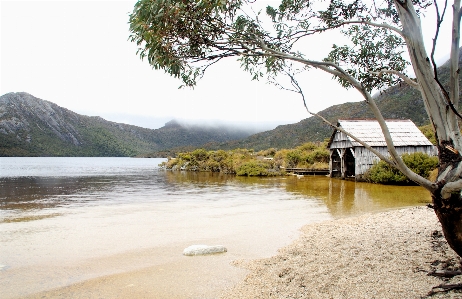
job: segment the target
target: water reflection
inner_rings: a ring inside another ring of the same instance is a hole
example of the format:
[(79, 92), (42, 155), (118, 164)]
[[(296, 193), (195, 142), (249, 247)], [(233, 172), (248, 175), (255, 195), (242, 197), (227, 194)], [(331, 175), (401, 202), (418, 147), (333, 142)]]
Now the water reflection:
[[(399, 207), (420, 205), (431, 201), (429, 193), (421, 187), (388, 186), (333, 179), (321, 176), (256, 178), (238, 177), (219, 173), (158, 171), (148, 174), (144, 173), (127, 175), (70, 177), (14, 177), (0, 178), (0, 210), (13, 212), (51, 209), (63, 206), (101, 204), (113, 204), (119, 201), (137, 201), (181, 201), (200, 196), (203, 199), (219, 200), (221, 194), (226, 191), (228, 198), (237, 198), (245, 196), (246, 192), (258, 193), (262, 194), (269, 191), (281, 194), (280, 199), (308, 199), (325, 205), (333, 216), (338, 217), (367, 212)], [(0, 222), (41, 219), (49, 216), (43, 215), (19, 215), (4, 214)]]
[(289, 192), (292, 196), (283, 199), (307, 199), (317, 201), (326, 206), (330, 214), (335, 217), (340, 217), (395, 208), (420, 205), (431, 202), (430, 193), (420, 186), (397, 186), (373, 184), (328, 178), (323, 176), (306, 176), (300, 179), (294, 176), (262, 178), (254, 177), (240, 177), (215, 173), (185, 172), (177, 172), (167, 171), (166, 176), (166, 181), (177, 190), (184, 188), (192, 189), (196, 188), (201, 189), (208, 188), (205, 192), (213, 192), (217, 187), (224, 188), (231, 186), (239, 188), (254, 188), (260, 192), (274, 188)]
[(334, 179), (318, 176), (310, 176), (300, 179), (293, 177), (287, 180), (286, 189), (290, 192), (303, 195), (310, 198), (316, 198), (322, 200), (327, 207), (332, 216), (339, 217), (394, 208), (420, 205), (431, 202), (431, 198), (429, 192), (423, 188), (418, 186), (394, 186), (364, 183), (345, 180)]
[[(237, 187), (249, 189), (254, 188), (272, 188), (281, 186), (285, 181), (284, 177), (263, 178), (261, 177), (246, 177), (210, 172), (198, 172), (176, 171), (164, 171), (167, 184), (177, 190), (179, 188), (198, 188), (202, 189), (207, 188), (214, 188), (218, 187), (222, 188), (231, 187)], [(237, 193), (240, 190), (236, 190)]]

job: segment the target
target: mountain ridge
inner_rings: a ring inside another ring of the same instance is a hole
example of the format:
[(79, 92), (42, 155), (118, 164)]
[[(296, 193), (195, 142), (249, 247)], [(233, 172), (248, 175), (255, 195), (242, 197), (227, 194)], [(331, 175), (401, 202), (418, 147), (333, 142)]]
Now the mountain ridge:
[(0, 156), (133, 156), (155, 151), (160, 151), (177, 146), (197, 146), (210, 142), (223, 142), (235, 139), (241, 139), (252, 134), (242, 129), (233, 129), (225, 126), (211, 127), (203, 127), (196, 125), (184, 125), (175, 120), (168, 122), (164, 127), (157, 129), (149, 129), (136, 126), (108, 121), (98, 116), (89, 116), (81, 115), (48, 101), (37, 98), (24, 92), (10, 93), (0, 96)]

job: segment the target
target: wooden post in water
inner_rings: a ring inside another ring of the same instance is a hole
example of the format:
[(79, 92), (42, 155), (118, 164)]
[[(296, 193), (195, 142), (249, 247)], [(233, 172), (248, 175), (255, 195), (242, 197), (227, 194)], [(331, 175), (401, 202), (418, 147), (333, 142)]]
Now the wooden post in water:
[(332, 178), (333, 176), (333, 156), (332, 158), (333, 154), (333, 150), (330, 150), (329, 168), (329, 177)]

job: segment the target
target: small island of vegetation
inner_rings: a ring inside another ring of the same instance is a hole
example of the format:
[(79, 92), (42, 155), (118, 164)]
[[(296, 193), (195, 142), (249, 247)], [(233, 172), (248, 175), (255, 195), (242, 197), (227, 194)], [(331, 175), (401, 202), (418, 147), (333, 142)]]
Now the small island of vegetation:
[[(178, 153), (175, 158), (169, 157), (168, 160), (159, 165), (162, 169), (171, 170), (196, 171), (203, 171), (216, 172), (241, 176), (276, 176), (289, 174), (285, 169), (292, 168), (301, 168), (315, 170), (325, 170), (329, 169), (329, 151), (327, 148), (327, 141), (323, 142), (309, 142), (292, 149), (285, 149), (277, 150), (273, 148), (256, 152), (251, 149), (217, 150), (212, 150), (208, 151), (202, 148), (188, 152)], [(364, 177), (367, 182), (383, 184), (407, 185), (414, 184), (398, 170), (390, 166), (384, 162), (380, 161), (374, 165)], [(431, 179), (436, 173), (435, 171), (438, 165), (438, 158), (429, 156), (426, 154), (418, 152), (419, 153), (406, 154), (402, 156), (403, 160), (407, 166), (420, 175)]]

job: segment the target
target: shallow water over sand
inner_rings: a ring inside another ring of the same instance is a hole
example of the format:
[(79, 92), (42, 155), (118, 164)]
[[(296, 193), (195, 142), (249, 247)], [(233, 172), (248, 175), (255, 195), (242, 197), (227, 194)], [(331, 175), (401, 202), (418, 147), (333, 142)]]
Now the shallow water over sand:
[[(207, 173), (192, 173), (164, 171), (156, 169), (161, 159), (102, 158), (0, 158), (0, 288), (3, 298), (17, 298), (68, 286), (85, 281), (90, 282), (80, 288), (67, 290), (77, 297), (105, 296), (84, 293), (96, 284), (101, 289), (105, 276), (114, 278), (108, 285), (116, 281), (126, 285), (120, 287), (146, 290), (146, 298), (215, 298), (222, 289), (242, 278), (244, 271), (229, 265), (233, 260), (261, 258), (275, 254), (278, 248), (288, 244), (297, 237), (298, 230), (303, 224), (362, 213), (423, 204), (431, 200), (424, 188), (384, 186), (329, 179), (325, 177), (309, 177), (245, 178)], [(203, 257), (184, 257), (181, 250), (193, 244), (226, 245), (228, 253)], [(137, 280), (128, 283), (123, 275), (128, 273)]]

